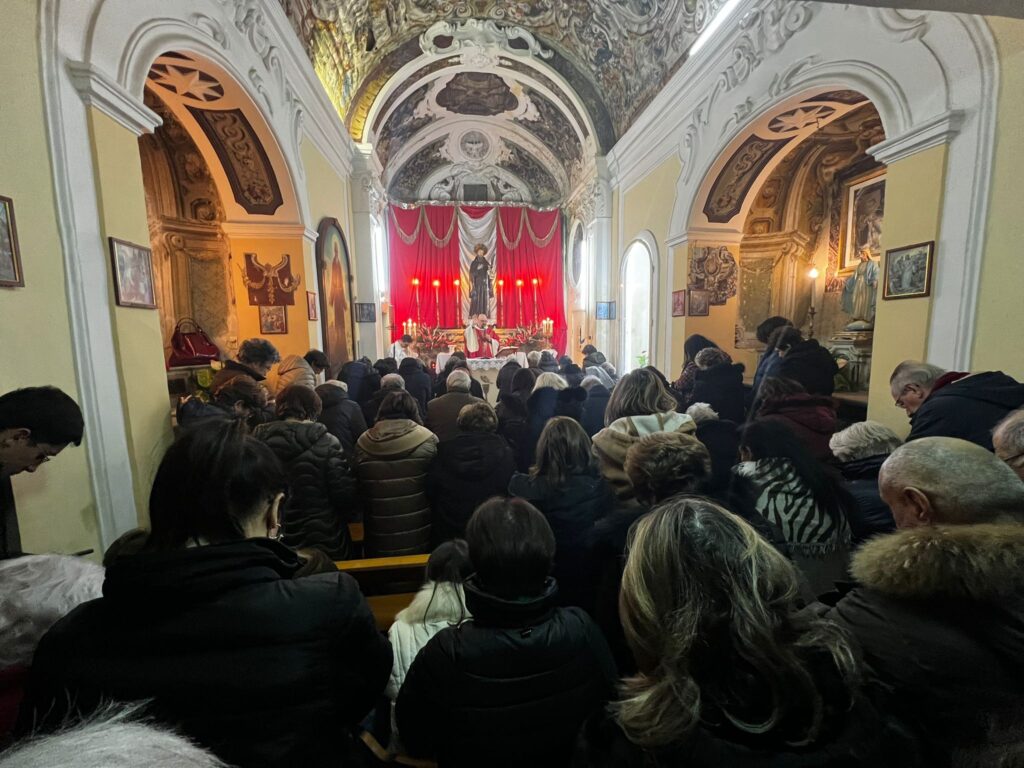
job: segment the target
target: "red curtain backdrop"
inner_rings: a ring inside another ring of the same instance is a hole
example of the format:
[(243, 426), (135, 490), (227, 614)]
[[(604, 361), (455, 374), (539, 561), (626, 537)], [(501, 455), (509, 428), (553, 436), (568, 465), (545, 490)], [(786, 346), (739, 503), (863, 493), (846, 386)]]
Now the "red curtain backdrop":
[[(560, 211), (536, 211), (519, 207), (497, 207), (496, 280), (505, 282), (494, 287), (499, 299), (497, 320), (500, 328), (534, 327), (547, 318), (553, 321), (552, 345), (561, 355), (566, 347), (567, 325), (565, 311), (562, 222)], [(462, 328), (454, 280), (460, 277), (459, 222), (455, 206), (424, 206), (411, 209), (391, 208), (388, 225), (390, 256), (391, 302), (393, 309), (392, 340), (402, 336), (404, 320), (417, 320), (415, 277), (419, 280), (419, 323), (424, 326), (448, 328)], [(491, 208), (467, 207), (462, 209), (463, 215), (478, 219), (487, 214)], [(435, 302), (434, 279), (439, 281), (440, 303)], [(523, 280), (521, 291), (516, 285), (517, 280)], [(535, 292), (533, 279), (538, 281)]]

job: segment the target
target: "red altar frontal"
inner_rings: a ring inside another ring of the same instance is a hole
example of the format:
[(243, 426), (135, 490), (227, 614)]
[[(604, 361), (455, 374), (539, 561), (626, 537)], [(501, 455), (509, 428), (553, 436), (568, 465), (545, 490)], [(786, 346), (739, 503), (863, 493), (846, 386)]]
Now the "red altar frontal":
[(487, 338), (494, 339), (493, 356), (548, 348), (564, 353), (566, 334), (562, 217), (559, 210), (543, 211), (517, 206), (424, 205), (408, 208), (391, 205), (388, 215), (392, 325), (392, 341), (406, 334), (413, 336), (421, 353), (433, 357), (440, 353), (466, 349), (466, 333), (475, 328), (488, 329), (479, 334), (478, 357), (492, 357)]

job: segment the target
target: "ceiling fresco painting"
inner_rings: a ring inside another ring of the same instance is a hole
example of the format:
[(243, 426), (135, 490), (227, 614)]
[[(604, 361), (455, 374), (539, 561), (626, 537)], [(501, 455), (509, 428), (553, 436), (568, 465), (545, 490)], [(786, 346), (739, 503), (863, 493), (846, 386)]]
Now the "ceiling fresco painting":
[[(684, 62), (690, 47), (727, 0), (305, 0), (279, 0), (331, 99), (355, 140), (374, 147), (389, 197), (411, 203), (437, 187), (437, 195), (458, 195), (459, 179), (472, 179), (475, 195), (484, 184), (496, 195), (527, 198), (540, 205), (563, 204), (593, 172), (596, 157), (605, 154)], [(442, 134), (464, 132), (467, 118), (480, 121), (479, 129), (493, 149), (501, 149), (501, 159), (478, 164), (454, 156)]]

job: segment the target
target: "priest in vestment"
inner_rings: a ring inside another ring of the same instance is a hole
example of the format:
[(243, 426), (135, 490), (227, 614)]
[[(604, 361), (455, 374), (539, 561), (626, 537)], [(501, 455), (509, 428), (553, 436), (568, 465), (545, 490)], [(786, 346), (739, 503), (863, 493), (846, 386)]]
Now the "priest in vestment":
[(493, 328), (488, 328), (488, 320), (485, 314), (476, 315), (470, 324), (465, 330), (465, 345), (468, 358), (491, 358), (495, 357), (499, 348), (499, 341)]

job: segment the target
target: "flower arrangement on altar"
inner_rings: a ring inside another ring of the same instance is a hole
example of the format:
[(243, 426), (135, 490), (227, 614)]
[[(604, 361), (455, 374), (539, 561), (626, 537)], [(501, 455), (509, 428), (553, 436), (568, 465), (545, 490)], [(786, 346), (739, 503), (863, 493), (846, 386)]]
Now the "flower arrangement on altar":
[(451, 346), (455, 343), (455, 339), (452, 334), (438, 327), (432, 328), (428, 326), (417, 326), (416, 331), (413, 335), (415, 344), (418, 350), (430, 353), (447, 352)]
[(502, 347), (516, 347), (521, 352), (527, 353), (533, 351), (546, 349), (550, 346), (542, 328), (539, 326), (530, 328), (520, 327), (513, 329), (505, 336), (498, 338)]

